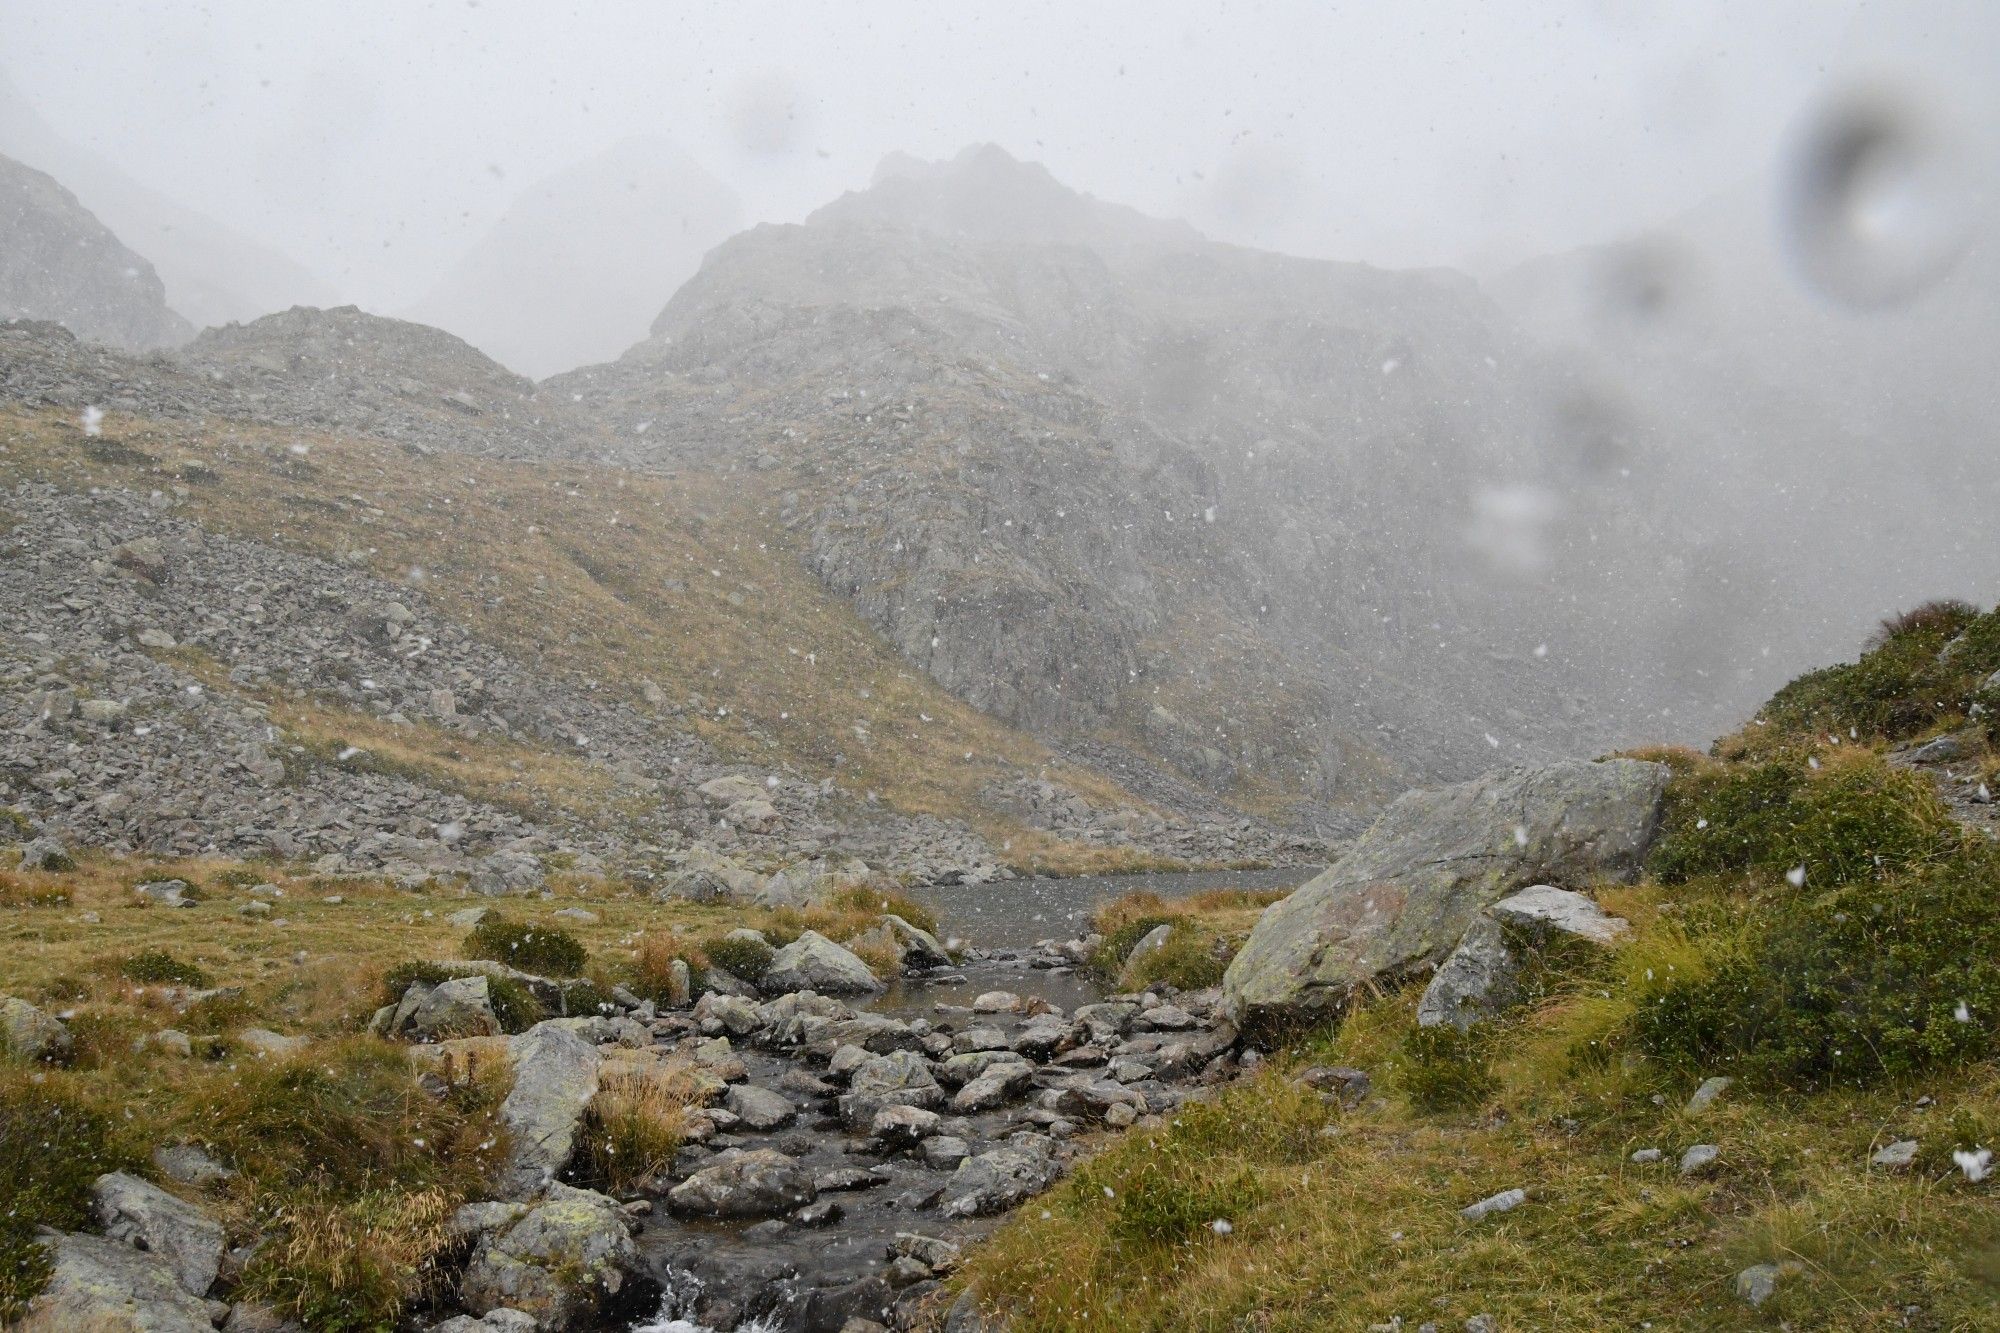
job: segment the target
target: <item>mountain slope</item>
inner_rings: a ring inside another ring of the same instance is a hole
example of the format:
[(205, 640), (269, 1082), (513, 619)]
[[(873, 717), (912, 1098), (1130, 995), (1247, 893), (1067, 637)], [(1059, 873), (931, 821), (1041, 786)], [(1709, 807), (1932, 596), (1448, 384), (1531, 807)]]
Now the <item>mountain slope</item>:
[[(928, 168), (892, 160), (871, 189), (830, 204), (801, 226), (756, 228), (721, 245), (655, 321), (652, 337), (614, 363), (561, 377), (551, 385), (605, 421), (620, 456), (647, 466), (766, 468), (789, 484), (788, 522), (810, 534), (813, 570), (913, 659), (959, 696), (1071, 745), (1125, 753), (1246, 800), (1317, 810), (1368, 806), (1416, 779), (1467, 772), (1493, 757), (1599, 744), (1615, 733), (1617, 692), (1646, 684), (1604, 668), (1638, 654), (1592, 620), (1645, 562), (1594, 550), (1594, 523), (1632, 528), (1635, 501), (1602, 476), (1568, 477), (1574, 434), (1553, 410), (1565, 383), (1463, 276), (1390, 272), (1243, 251), (1064, 189), (1041, 169), (988, 146)], [(1561, 526), (1515, 512), (1517, 492), (1561, 476), (1571, 505)], [(1593, 604), (1574, 607), (1566, 584), (1587, 573)]]
[(167, 306), (162, 281), (149, 263), (127, 247), (53, 178), (9, 158), (0, 157), (0, 319), (37, 319), (57, 321), (80, 336), (124, 348), (145, 349), (184, 341), (192, 332), (190, 325)]

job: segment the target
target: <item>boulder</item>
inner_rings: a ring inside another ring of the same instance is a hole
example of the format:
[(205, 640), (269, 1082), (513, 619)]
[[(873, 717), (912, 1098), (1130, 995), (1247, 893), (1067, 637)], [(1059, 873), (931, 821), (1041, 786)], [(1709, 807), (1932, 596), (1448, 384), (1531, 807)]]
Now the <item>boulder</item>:
[(1061, 1168), (1037, 1136), (1024, 1136), (961, 1162), (945, 1186), (944, 1213), (952, 1217), (987, 1217), (1013, 1208), (1052, 1184), (1061, 1173)]
[(184, 1289), (172, 1265), (163, 1257), (138, 1250), (114, 1240), (91, 1235), (57, 1235), (42, 1242), (54, 1267), (45, 1289), (31, 1302), (27, 1314), (14, 1327), (15, 1333), (214, 1333), (209, 1305)]
[(12, 996), (0, 995), (0, 1056), (22, 1062), (60, 1062), (68, 1058), (73, 1048), (71, 1033), (63, 1023), (30, 1003)]
[(538, 1024), (509, 1042), (509, 1058), (513, 1068), (513, 1086), (501, 1105), (500, 1118), (509, 1135), (509, 1158), (501, 1174), (499, 1191), (504, 1198), (525, 1199), (536, 1195), (561, 1171), (574, 1149), (578, 1126), (587, 1105), (598, 1091), (602, 1057), (596, 1048), (558, 1019)]
[(963, 1085), (954, 1096), (951, 1103), (953, 1111), (960, 1114), (972, 1114), (996, 1108), (1025, 1093), (1032, 1079), (1033, 1071), (1030, 1066), (1017, 1060), (1012, 1063), (1002, 1063), (991, 1066)]
[(855, 1129), (866, 1129), (883, 1108), (900, 1105), (935, 1109), (943, 1102), (944, 1094), (923, 1058), (912, 1051), (897, 1051), (871, 1057), (854, 1068), (849, 1076), (848, 1092), (839, 1099), (840, 1114), (845, 1123)]
[(765, 833), (775, 831), (782, 822), (778, 809), (769, 801), (760, 797), (733, 803), (724, 810), (723, 817), (732, 827), (755, 833)]
[(908, 1105), (886, 1107), (875, 1115), (870, 1125), (870, 1137), (891, 1151), (911, 1148), (923, 1141), (940, 1133), (943, 1119), (935, 1112)]
[(731, 1219), (779, 1217), (815, 1200), (817, 1192), (812, 1172), (794, 1159), (769, 1148), (743, 1152), (698, 1171), (668, 1193), (672, 1210), (685, 1215)]
[(1593, 901), (1582, 894), (1546, 885), (1533, 885), (1501, 900), (1488, 909), (1488, 915), (1502, 925), (1535, 939), (1543, 939), (1553, 935), (1564, 935), (1602, 946), (1615, 945), (1630, 933), (1629, 924), (1622, 919), (1608, 915)]
[(502, 1027), (492, 1008), (489, 979), (484, 973), (449, 979), (433, 987), (414, 982), (408, 989), (389, 1024), (389, 1036), (407, 1033), (431, 1040), (500, 1034)]
[(61, 842), (52, 837), (43, 836), (32, 839), (21, 847), (18, 862), (19, 868), (26, 871), (65, 872), (74, 869), (75, 863), (67, 849)]
[(949, 951), (935, 936), (895, 914), (888, 914), (883, 917), (883, 924), (891, 934), (900, 948), (904, 968), (923, 970), (950, 966), (952, 961)]
[(728, 775), (701, 783), (697, 790), (703, 798), (712, 804), (720, 806), (731, 806), (745, 801), (763, 799), (766, 791), (765, 786), (754, 779), (739, 775)]
[(499, 851), (488, 855), (475, 862), (471, 868), (470, 888), (482, 896), (519, 896), (537, 892), (544, 886), (545, 876), (539, 859), (527, 853), (516, 851)]
[(1520, 1000), (1520, 961), (1509, 947), (1500, 924), (1486, 915), (1476, 919), (1457, 946), (1432, 977), (1420, 1000), (1416, 1016), (1420, 1026), (1449, 1025), (1462, 1031)]
[(1241, 1028), (1334, 1015), (1358, 986), (1400, 979), (1424, 964), (1442, 962), (1485, 908), (1531, 885), (1632, 879), (1657, 833), (1667, 768), (1630, 759), (1599, 762), (1567, 761), (1543, 767), (1500, 771), (1456, 786), (1401, 796), (1333, 867), (1267, 909), (1224, 975), (1224, 1014)]
[(797, 1106), (779, 1093), (744, 1083), (730, 1088), (723, 1101), (724, 1108), (736, 1116), (749, 1129), (761, 1132), (774, 1130), (790, 1123), (797, 1117)]
[(643, 1271), (623, 1213), (612, 1198), (552, 1182), (544, 1196), (515, 1221), (482, 1234), (460, 1283), (461, 1298), (468, 1310), (481, 1315), (504, 1308), (530, 1315), (539, 1329), (558, 1330), (594, 1324), (624, 1289), (629, 1277)]
[(855, 995), (876, 993), (883, 987), (863, 961), (845, 948), (814, 931), (809, 930), (777, 952), (762, 982), (763, 988), (770, 994), (809, 990), (825, 995)]
[(226, 1238), (221, 1225), (201, 1210), (153, 1184), (121, 1171), (99, 1176), (93, 1187), (93, 1209), (108, 1238), (157, 1255), (169, 1265), (182, 1287), (192, 1296), (204, 1297), (217, 1276)]

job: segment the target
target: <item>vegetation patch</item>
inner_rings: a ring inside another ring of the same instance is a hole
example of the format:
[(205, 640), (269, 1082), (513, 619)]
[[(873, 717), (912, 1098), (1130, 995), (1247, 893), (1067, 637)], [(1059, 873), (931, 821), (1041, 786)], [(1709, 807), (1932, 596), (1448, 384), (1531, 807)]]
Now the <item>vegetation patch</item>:
[[(1164, 985), (1190, 991), (1218, 985), (1231, 960), (1264, 908), (1288, 891), (1220, 890), (1171, 901), (1145, 891), (1127, 894), (1099, 908), (1093, 916), (1093, 928), (1102, 938), (1085, 965), (1102, 982), (1142, 988)], [(1138, 943), (1162, 924), (1171, 928), (1165, 944), (1126, 965)]]
[(1463, 1032), (1447, 1023), (1428, 1027), (1410, 1027), (1401, 1046), (1401, 1059), (1394, 1067), (1395, 1082), (1417, 1112), (1431, 1113), (1461, 1111), (1477, 1107), (1496, 1092), (1498, 1084), (1491, 1065), (1492, 1025), (1476, 1024)]
[[(513, 1034), (523, 1032), (549, 1016), (544, 1006), (527, 984), (515, 978), (486, 974), (488, 982), (488, 1001), (504, 1033)], [(412, 984), (436, 985), (470, 973), (472, 969), (425, 961), (411, 961), (396, 965), (385, 974), (381, 992), (381, 1004), (397, 1004)], [(578, 982), (578, 986), (589, 986), (589, 982)]]
[(574, 977), (582, 972), (588, 960), (587, 949), (576, 936), (560, 928), (513, 922), (495, 915), (482, 920), (465, 939), (461, 949), (467, 957), (501, 962), (522, 971), (553, 977)]
[(124, 960), (119, 966), (119, 973), (129, 980), (143, 984), (176, 985), (203, 989), (213, 983), (210, 974), (197, 964), (181, 960), (164, 950), (155, 948), (140, 951)]
[(684, 1141), (687, 1109), (697, 1102), (693, 1082), (654, 1067), (613, 1062), (605, 1068), (599, 1090), (588, 1106), (581, 1132), (585, 1160), (579, 1174), (579, 1184), (623, 1195), (663, 1179)]
[(699, 948), (708, 962), (753, 985), (760, 983), (775, 958), (775, 950), (765, 941), (746, 935), (732, 937), (725, 935), (705, 940)]
[[(690, 1002), (706, 990), (709, 961), (703, 948), (673, 931), (648, 931), (635, 951), (632, 990), (641, 998), (669, 1004)], [(688, 975), (688, 994), (678, 996), (673, 964), (677, 961), (685, 963)]]
[(65, 1230), (84, 1229), (90, 1222), (91, 1186), (99, 1175), (133, 1166), (130, 1157), (114, 1144), (111, 1119), (59, 1075), (0, 1070), (0, 1201), (0, 1322), (15, 1318), (47, 1281), (49, 1269), (46, 1255), (34, 1238), (37, 1223)]

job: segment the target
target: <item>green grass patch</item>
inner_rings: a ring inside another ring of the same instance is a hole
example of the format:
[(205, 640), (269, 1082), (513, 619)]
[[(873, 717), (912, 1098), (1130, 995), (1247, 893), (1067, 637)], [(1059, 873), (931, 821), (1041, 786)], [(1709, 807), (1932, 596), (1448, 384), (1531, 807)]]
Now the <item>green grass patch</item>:
[(133, 1166), (131, 1158), (114, 1143), (112, 1120), (59, 1076), (0, 1071), (0, 1315), (0, 1321), (15, 1318), (48, 1280), (48, 1257), (34, 1239), (37, 1224), (68, 1230), (85, 1229), (91, 1222), (91, 1186), (99, 1175)]
[(211, 984), (210, 974), (197, 964), (181, 960), (164, 950), (155, 948), (141, 951), (125, 959), (119, 966), (119, 973), (129, 980), (143, 984), (165, 984), (204, 988)]
[(576, 936), (563, 929), (515, 922), (496, 916), (490, 916), (475, 927), (463, 943), (462, 950), (467, 957), (501, 962), (522, 971), (553, 977), (572, 977), (581, 974), (588, 960), (587, 949)]

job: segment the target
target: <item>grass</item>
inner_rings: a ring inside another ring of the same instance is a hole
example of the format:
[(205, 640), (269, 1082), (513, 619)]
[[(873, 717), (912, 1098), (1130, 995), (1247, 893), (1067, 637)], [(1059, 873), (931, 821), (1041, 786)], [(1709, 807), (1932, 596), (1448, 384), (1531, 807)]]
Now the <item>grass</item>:
[(0, 1209), (0, 1322), (18, 1316), (27, 1301), (47, 1280), (47, 1256), (35, 1242), (36, 1223), (73, 1230), (89, 1224), (91, 1185), (100, 1174), (133, 1166), (132, 1156), (115, 1140), (113, 1116), (69, 1079), (45, 1073), (33, 1076), (0, 1066), (0, 1198), (6, 1201)]
[[(1606, 954), (1561, 951), (1528, 967), (1527, 1004), (1467, 1033), (1416, 1027), (1416, 986), (1370, 998), (1334, 1028), (1304, 1033), (1212, 1103), (1183, 1105), (1161, 1127), (1110, 1141), (1089, 1165), (970, 1254), (963, 1278), (1017, 1330), (1303, 1330), (1460, 1324), (1484, 1312), (1503, 1329), (1991, 1329), (2000, 1303), (2000, 1181), (1970, 1179), (1953, 1154), (2000, 1145), (2000, 852), (1957, 828), (1924, 775), (1889, 766), (1876, 750), (1962, 721), (1939, 678), (1984, 663), (1992, 617), (1948, 604), (1891, 621), (1855, 670), (1809, 676), (1780, 692), (1754, 727), (1703, 755), (1648, 751), (1673, 769), (1665, 828), (1641, 884), (1595, 887), (1604, 907), (1632, 923), (1631, 939)], [(1159, 901), (1135, 895), (1107, 908), (1098, 921), (1113, 960), (1153, 923), (1199, 928)], [(1290, 1079), (1306, 1063), (1355, 1064), (1373, 1074), (1375, 1094), (1347, 1110)], [(1733, 1295), (1735, 1273), (1765, 1263), (1785, 1266), (1775, 1298), (1755, 1311)], [(1472, 1224), (1457, 1210), (1509, 1187), (1528, 1191), (1522, 1207)], [(1738, 1082), (1698, 1117), (1684, 1111), (1694, 1087), (1717, 1072)], [(1872, 1167), (1875, 1150), (1904, 1137), (1921, 1145), (1909, 1171)], [(1683, 1178), (1676, 1159), (1696, 1142), (1721, 1149), (1715, 1170)], [(1832, 717), (1854, 718), (1851, 735), (1821, 732)], [(1660, 1162), (1633, 1163), (1638, 1148), (1659, 1149)]]
[[(1132, 892), (1100, 907), (1093, 916), (1093, 929), (1103, 937), (1086, 966), (1102, 982), (1139, 989), (1162, 985), (1191, 991), (1219, 984), (1229, 962), (1266, 906), (1284, 896), (1286, 891), (1218, 890), (1169, 901), (1147, 891)], [(1145, 954), (1127, 967), (1127, 961), (1138, 942), (1160, 925), (1172, 927), (1164, 945)]]
[(581, 1137), (585, 1160), (580, 1183), (623, 1196), (664, 1178), (684, 1140), (688, 1109), (701, 1103), (699, 1084), (684, 1069), (613, 1060), (605, 1068), (600, 1088), (587, 1109)]

